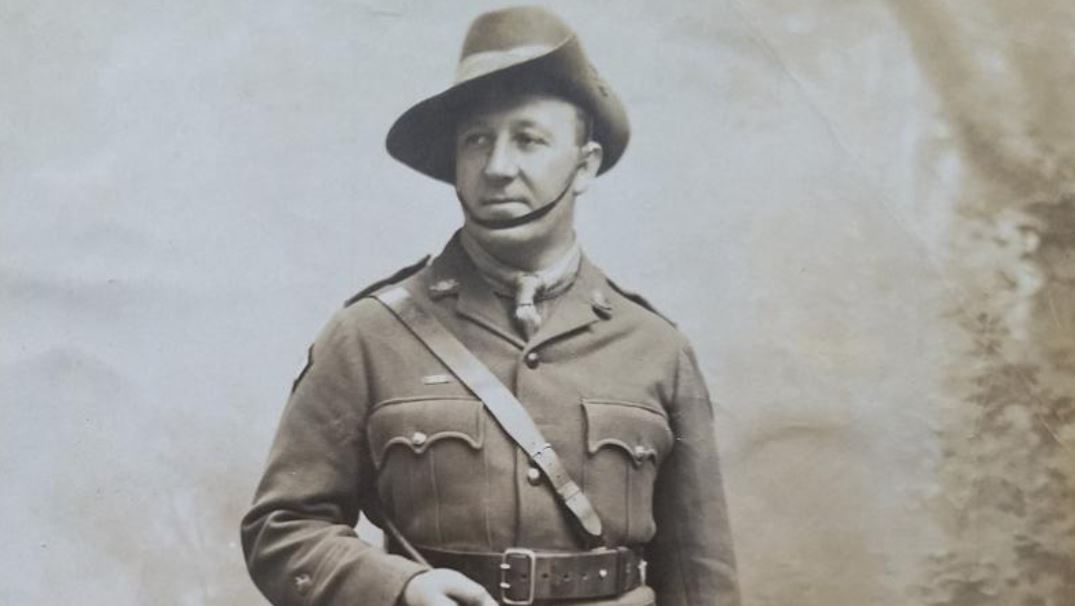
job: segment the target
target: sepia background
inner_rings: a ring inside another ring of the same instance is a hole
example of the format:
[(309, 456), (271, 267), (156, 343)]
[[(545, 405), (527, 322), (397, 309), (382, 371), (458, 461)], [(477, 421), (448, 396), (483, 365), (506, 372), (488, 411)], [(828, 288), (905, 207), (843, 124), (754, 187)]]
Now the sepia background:
[[(644, 294), (695, 341), (714, 398), (745, 604), (761, 606), (1071, 606), (1075, 599), (1075, 13), (1068, 0), (722, 0), (686, 2), (605, 1), (548, 3), (578, 29), (591, 57), (629, 107), (634, 133), (627, 155), (582, 200), (578, 228), (587, 252), (621, 283)], [(465, 27), (476, 14), (504, 2), (230, 0), (50, 2), (15, 0), (0, 4), (0, 434), (2, 604), (263, 605), (243, 567), (237, 525), (254, 488), (291, 381), (303, 364), (307, 344), (341, 302), (358, 289), (441, 247), (461, 217), (450, 189), (394, 163), (383, 150), (384, 132), (403, 108), (449, 85)]]

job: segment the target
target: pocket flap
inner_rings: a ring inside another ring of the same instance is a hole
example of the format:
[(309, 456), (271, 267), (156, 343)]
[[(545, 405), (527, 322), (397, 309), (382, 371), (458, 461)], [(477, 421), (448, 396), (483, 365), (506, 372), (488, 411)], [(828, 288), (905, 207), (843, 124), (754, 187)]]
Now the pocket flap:
[(604, 447), (619, 448), (639, 466), (648, 458), (658, 463), (669, 452), (674, 440), (665, 411), (656, 406), (616, 400), (591, 398), (584, 398), (582, 403), (585, 410), (588, 452), (592, 455)]
[(367, 433), (375, 465), (378, 469), (387, 451), (394, 446), (405, 447), (420, 455), (433, 444), (439, 441), (449, 439), (460, 440), (476, 450), (482, 447), (484, 438), (483, 405), (477, 399), (461, 397), (457, 398), (414, 398), (390, 400), (377, 404), (370, 416)]

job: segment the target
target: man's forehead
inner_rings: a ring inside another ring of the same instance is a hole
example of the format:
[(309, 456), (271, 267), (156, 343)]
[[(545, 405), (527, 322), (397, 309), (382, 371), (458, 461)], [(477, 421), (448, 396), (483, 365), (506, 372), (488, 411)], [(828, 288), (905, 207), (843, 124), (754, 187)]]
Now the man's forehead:
[(476, 99), (465, 108), (460, 117), (458, 124), (460, 128), (506, 119), (518, 124), (544, 124), (562, 122), (572, 125), (581, 110), (576, 104), (562, 97), (546, 93), (501, 93), (487, 95)]

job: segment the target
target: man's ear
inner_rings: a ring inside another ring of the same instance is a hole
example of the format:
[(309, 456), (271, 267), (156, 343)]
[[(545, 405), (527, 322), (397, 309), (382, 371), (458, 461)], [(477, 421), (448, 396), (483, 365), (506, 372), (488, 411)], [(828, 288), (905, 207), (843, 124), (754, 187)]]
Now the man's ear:
[(581, 154), (572, 190), (576, 196), (581, 194), (587, 190), (591, 182), (596, 176), (602, 162), (603, 156), (603, 147), (598, 143), (592, 140), (581, 147)]

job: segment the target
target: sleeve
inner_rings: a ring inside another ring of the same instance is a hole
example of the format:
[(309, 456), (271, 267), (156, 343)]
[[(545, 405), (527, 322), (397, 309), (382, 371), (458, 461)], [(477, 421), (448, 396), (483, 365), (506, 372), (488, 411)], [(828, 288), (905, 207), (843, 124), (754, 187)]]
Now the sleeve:
[(712, 406), (694, 354), (688, 344), (679, 351), (672, 401), (667, 404), (671, 425), (676, 438), (674, 448), (660, 469), (654, 493), (654, 513), (657, 530), (655, 538), (647, 545), (648, 581), (656, 589), (658, 606), (738, 606), (740, 602), (734, 555), (715, 438)]
[(311, 349), (310, 358), (287, 403), (270, 452), (268, 463), (251, 507), (241, 522), (241, 537), (249, 573), (264, 596), (275, 606), (306, 605), (395, 605), (406, 583), (425, 567), (361, 541), (353, 530), (360, 513), (375, 497), (372, 466), (367, 451), (364, 422), (369, 403), (367, 383), (364, 378), (363, 352), (355, 334), (338, 315), (327, 325)]

